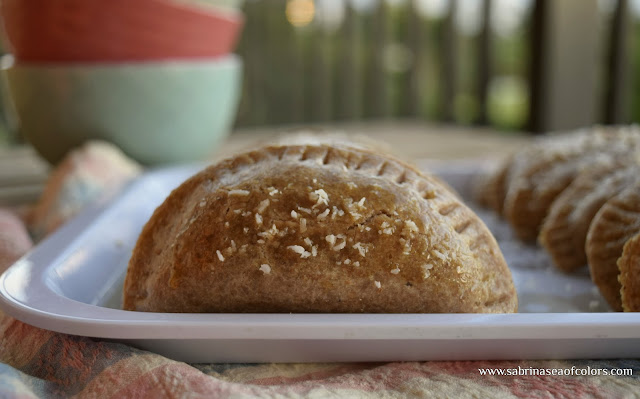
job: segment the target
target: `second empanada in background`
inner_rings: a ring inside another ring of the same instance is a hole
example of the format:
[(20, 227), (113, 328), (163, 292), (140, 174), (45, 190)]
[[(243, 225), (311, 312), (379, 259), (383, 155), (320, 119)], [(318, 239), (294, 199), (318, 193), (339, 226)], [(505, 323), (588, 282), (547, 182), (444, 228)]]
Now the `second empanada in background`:
[(585, 247), (591, 275), (593, 281), (609, 304), (613, 309), (619, 311), (623, 310), (620, 292), (621, 286), (618, 280), (619, 271), (617, 262), (622, 253), (625, 243), (640, 230), (640, 183), (636, 183), (609, 199), (596, 214), (589, 229)]
[(640, 181), (640, 166), (637, 159), (633, 159), (633, 165), (621, 168), (619, 160), (594, 166), (581, 174), (555, 199), (543, 224), (538, 239), (540, 244), (544, 247), (551, 257), (555, 266), (564, 271), (570, 272), (587, 265), (585, 246), (587, 234), (592, 221), (599, 209), (612, 197), (630, 185)]
[(621, 257), (617, 261), (618, 268), (620, 273), (618, 278), (621, 286), (621, 291), (620, 291), (623, 310), (626, 311), (636, 312), (640, 311), (640, 233), (637, 233), (625, 243)]

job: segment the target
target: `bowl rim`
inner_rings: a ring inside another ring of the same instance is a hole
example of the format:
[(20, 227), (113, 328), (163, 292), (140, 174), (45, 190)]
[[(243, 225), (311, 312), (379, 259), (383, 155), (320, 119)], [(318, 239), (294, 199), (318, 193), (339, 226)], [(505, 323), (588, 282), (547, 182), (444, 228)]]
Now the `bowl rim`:
[(37, 62), (25, 61), (18, 61), (13, 54), (7, 54), (0, 56), (0, 71), (19, 70), (70, 70), (68, 71), (81, 70), (86, 71), (87, 69), (96, 70), (146, 69), (186, 67), (195, 67), (214, 66), (219, 68), (223, 68), (227, 67), (232, 68), (241, 66), (243, 63), (242, 58), (238, 55), (233, 53), (229, 53), (224, 55), (209, 57), (174, 58), (143, 60), (119, 61), (78, 61), (74, 62), (44, 61)]
[(206, 4), (195, 2), (172, 0), (158, 0), (170, 5), (172, 7), (185, 9), (192, 12), (202, 13), (215, 18), (227, 19), (228, 20), (235, 23), (244, 23), (244, 14), (241, 10), (242, 6), (238, 7), (233, 7), (214, 4)]

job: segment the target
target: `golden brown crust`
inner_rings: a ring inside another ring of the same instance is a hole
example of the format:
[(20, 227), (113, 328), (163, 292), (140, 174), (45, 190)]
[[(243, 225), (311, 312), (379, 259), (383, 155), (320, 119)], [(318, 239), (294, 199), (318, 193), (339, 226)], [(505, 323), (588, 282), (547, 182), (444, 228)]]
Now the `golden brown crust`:
[(583, 130), (567, 133), (541, 136), (519, 151), (506, 158), (500, 166), (492, 172), (477, 190), (476, 198), (481, 204), (485, 204), (500, 215), (504, 214), (505, 203), (510, 187), (515, 183), (521, 183), (520, 179), (525, 181), (536, 173), (542, 174), (556, 162), (564, 162), (572, 158), (581, 156), (587, 148), (601, 146), (603, 142), (610, 141), (609, 137), (620, 133), (611, 133), (610, 129), (597, 128), (587, 130)]
[(622, 307), (624, 311), (632, 312), (636, 312), (640, 311), (640, 232), (628, 240), (624, 246), (622, 256), (618, 259), (617, 263), (620, 273), (618, 277), (621, 288), (620, 294), (621, 294)]
[(210, 167), (194, 176), (178, 187), (156, 211), (142, 231), (130, 262), (124, 288), (124, 308), (130, 310), (173, 312), (482, 312), (515, 312), (517, 300), (510, 274), (494, 238), (479, 219), (451, 193), (434, 179), (395, 159), (360, 149), (322, 145), (270, 147), (237, 156)]
[(609, 199), (598, 212), (594, 218), (589, 229), (585, 247), (592, 280), (598, 287), (601, 293), (613, 309), (620, 311), (622, 307), (620, 293), (620, 284), (618, 280), (619, 271), (617, 265), (617, 260), (622, 255), (624, 243), (640, 230), (640, 184), (635, 184)]
[(541, 225), (554, 199), (582, 172), (595, 163), (605, 163), (622, 156), (632, 156), (640, 144), (640, 131), (634, 127), (598, 127), (593, 129), (551, 138), (542, 142), (516, 160), (510, 171), (507, 181), (507, 192), (504, 204), (504, 214), (516, 234), (521, 240), (533, 242), (538, 236)]
[(474, 188), (474, 196), (477, 202), (482, 206), (486, 207), (495, 211), (498, 215), (502, 215), (502, 207), (504, 202), (504, 198), (506, 194), (505, 183), (510, 167), (513, 161), (513, 157), (509, 157), (501, 162), (496, 168), (487, 174), (481, 176), (479, 181)]
[(550, 255), (555, 266), (564, 271), (571, 272), (587, 264), (585, 249), (585, 243), (590, 224), (598, 211), (605, 203), (609, 199), (630, 185), (637, 181), (640, 175), (640, 168), (637, 164), (620, 169), (622, 162), (604, 163), (595, 165), (588, 170), (580, 174), (554, 201), (542, 226), (538, 240)]

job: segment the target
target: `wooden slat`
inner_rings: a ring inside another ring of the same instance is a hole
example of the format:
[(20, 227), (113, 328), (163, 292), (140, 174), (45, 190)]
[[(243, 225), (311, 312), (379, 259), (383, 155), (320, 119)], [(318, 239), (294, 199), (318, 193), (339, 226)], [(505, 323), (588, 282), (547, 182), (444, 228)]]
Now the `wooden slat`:
[(360, 30), (360, 22), (356, 12), (348, 2), (345, 7), (345, 17), (341, 31), (340, 50), (340, 58), (338, 76), (338, 86), (334, 95), (336, 108), (334, 111), (336, 118), (342, 120), (355, 120), (362, 116), (362, 77), (358, 72), (359, 60), (361, 56), (360, 48), (362, 44), (359, 32)]
[(457, 37), (455, 25), (455, 17), (457, 10), (457, 0), (449, 0), (449, 10), (448, 14), (443, 22), (443, 33), (441, 45), (441, 68), (440, 75), (442, 79), (441, 114), (441, 118), (445, 121), (453, 121), (454, 117), (454, 104), (456, 92), (457, 46)]
[(409, 116), (418, 117), (422, 117), (422, 95), (421, 90), (423, 79), (423, 68), (422, 59), (424, 51), (424, 44), (423, 40), (424, 30), (424, 22), (420, 14), (416, 8), (416, 4), (417, 0), (412, 0), (409, 5), (408, 18), (409, 16), (408, 27), (409, 33), (408, 44), (413, 56), (413, 60), (409, 74), (407, 96), (407, 112)]
[(292, 32), (293, 43), (289, 53), (291, 66), (291, 79), (293, 83), (290, 87), (290, 104), (291, 120), (288, 122), (299, 123), (305, 122), (305, 103), (310, 100), (305, 97), (305, 88), (308, 83), (305, 77), (304, 44), (304, 36), (298, 31), (294, 29)]
[(278, 43), (282, 39), (280, 29), (280, 25), (284, 19), (285, 15), (285, 0), (272, 0), (270, 1), (260, 1), (262, 4), (261, 22), (262, 32), (260, 36), (262, 52), (260, 62), (262, 70), (262, 83), (265, 95), (263, 100), (266, 111), (265, 118), (265, 123), (274, 125), (283, 123), (281, 116), (282, 108), (287, 107), (283, 104), (281, 81), (283, 72), (280, 68), (279, 62), (282, 55), (282, 49), (283, 43)]
[(277, 125), (291, 123), (296, 119), (294, 112), (302, 114), (301, 103), (296, 101), (296, 92), (302, 83), (302, 79), (300, 75), (301, 69), (297, 67), (301, 61), (296, 52), (296, 42), (294, 28), (286, 19), (286, 0), (274, 0), (270, 1), (263, 1), (265, 9), (261, 18), (264, 20), (265, 30), (262, 38), (263, 56), (261, 63), (263, 67), (264, 86), (266, 95), (267, 123)]
[(252, 126), (260, 125), (265, 123), (267, 111), (266, 106), (266, 96), (264, 84), (264, 61), (265, 63), (263, 44), (266, 39), (265, 35), (265, 25), (264, 20), (265, 2), (261, 1), (251, 2), (246, 3), (244, 9), (246, 22), (245, 23), (241, 51), (240, 55), (243, 57), (245, 70), (244, 91), (245, 96), (241, 105), (242, 124)]
[(389, 113), (388, 101), (387, 78), (384, 66), (384, 51), (388, 41), (388, 28), (387, 9), (388, 5), (384, 1), (380, 1), (373, 16), (370, 17), (369, 30), (367, 34), (371, 35), (368, 44), (368, 49), (369, 56), (366, 62), (367, 69), (367, 81), (366, 86), (368, 90), (365, 94), (366, 102), (366, 116), (372, 118), (379, 119), (383, 119), (387, 117)]
[(600, 31), (593, 28), (599, 24), (598, 0), (565, 0), (559, 1), (539, 0), (534, 11), (534, 18), (538, 33), (531, 43), (535, 50), (531, 56), (532, 68), (536, 73), (530, 81), (532, 92), (532, 130), (536, 132), (568, 130), (591, 125), (598, 122), (601, 116), (597, 114), (598, 104), (598, 79), (601, 68), (597, 61), (602, 59), (599, 44)]
[(327, 30), (320, 26), (316, 26), (315, 31), (311, 38), (312, 52), (312, 56), (310, 83), (312, 89), (310, 101), (312, 102), (312, 121), (317, 122), (325, 122), (332, 120), (332, 80), (333, 74), (332, 67), (332, 59), (330, 51), (330, 42)]
[(548, 5), (548, 0), (535, 0), (532, 13), (529, 37), (530, 56), (529, 83), (530, 100), (529, 105), (529, 120), (527, 124), (527, 130), (535, 134), (543, 133), (544, 129), (543, 103), (544, 99), (544, 83), (546, 80), (544, 62), (545, 47), (547, 40), (545, 33), (545, 21)]
[(491, 41), (491, 18), (492, 0), (483, 0), (482, 11), (482, 18), (483, 24), (478, 41), (478, 88), (479, 114), (477, 120), (477, 124), (484, 125), (488, 123), (487, 111), (488, 97), (488, 89), (491, 77), (492, 50)]
[(628, 104), (630, 91), (629, 72), (629, 56), (627, 51), (629, 39), (629, 9), (628, 0), (618, 0), (611, 23), (611, 27), (608, 44), (605, 88), (604, 107), (604, 123), (609, 124), (616, 124), (628, 122)]

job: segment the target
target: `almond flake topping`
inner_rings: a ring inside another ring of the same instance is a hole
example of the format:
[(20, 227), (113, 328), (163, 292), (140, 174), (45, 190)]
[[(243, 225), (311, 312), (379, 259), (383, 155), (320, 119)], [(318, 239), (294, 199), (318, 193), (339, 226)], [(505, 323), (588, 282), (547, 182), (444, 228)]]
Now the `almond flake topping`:
[(222, 262), (224, 262), (225, 259), (220, 250), (217, 250), (216, 252), (218, 259)]
[(362, 217), (362, 215), (358, 212), (357, 207), (358, 209), (357, 203), (354, 203), (352, 198), (346, 198), (344, 203), (349, 213), (355, 221)]
[(235, 190), (230, 190), (228, 193), (229, 196), (247, 196), (251, 193), (249, 191), (245, 190), (237, 189), (233, 189)]
[(306, 226), (307, 225), (306, 220), (305, 218), (301, 218), (300, 221), (300, 232), (302, 233), (306, 232), (307, 229)]
[(336, 239), (335, 235), (331, 234), (325, 237), (325, 239), (331, 246), (335, 245)]
[(334, 205), (332, 209), (331, 218), (332, 220), (336, 218), (336, 216), (344, 216), (345, 212), (343, 210), (339, 209), (335, 206)]
[(431, 264), (426, 264), (422, 266), (424, 272), (423, 277), (425, 279), (427, 279), (429, 277), (431, 272), (430, 271), (433, 267), (433, 265)]
[(275, 224), (275, 222), (270, 229), (266, 231), (258, 233), (257, 235), (260, 237), (267, 238), (272, 238), (279, 233), (279, 231)]
[(441, 252), (435, 249), (433, 249), (432, 252), (434, 255), (444, 261), (445, 260), (447, 259), (445, 255)]
[(309, 194), (309, 199), (312, 201), (316, 201), (315, 206), (314, 204), (313, 208), (320, 206), (321, 204), (328, 205), (329, 201), (329, 197), (327, 193), (322, 189), (317, 189)]
[(270, 187), (267, 189), (270, 196), (273, 196), (280, 193), (281, 192), (277, 189), (273, 187)]
[(326, 218), (328, 216), (330, 211), (328, 207), (325, 211), (317, 215), (317, 219), (322, 220)]
[(305, 250), (304, 247), (303, 247), (299, 245), (294, 245), (292, 246), (288, 246), (287, 249), (289, 249), (298, 254), (300, 254), (301, 258), (307, 258), (312, 255), (311, 254), (311, 253)]
[(257, 225), (261, 225), (263, 221), (263, 219), (261, 215), (257, 213), (255, 215), (255, 220)]
[(344, 249), (346, 245), (346, 240), (345, 240), (340, 243), (332, 247), (334, 248), (332, 248), (334, 251), (338, 251)]
[(419, 230), (417, 226), (414, 221), (409, 220), (405, 220), (405, 223), (404, 230), (406, 230), (410, 232), (419, 232)]
[(400, 271), (401, 270), (397, 267), (395, 268), (390, 271), (392, 274), (396, 274), (397, 275)]
[(381, 287), (381, 283), (378, 281), (374, 281), (374, 286), (375, 284), (376, 288), (380, 289)]
[(259, 270), (263, 272), (266, 276), (266, 274), (270, 274), (271, 270), (271, 267), (267, 264), (262, 264), (259, 268)]
[(291, 213), (292, 218), (297, 219), (298, 217), (298, 215), (296, 211), (294, 210), (292, 210)]
[(298, 254), (301, 254), (305, 252), (305, 248), (299, 245), (291, 245), (293, 246), (288, 246), (287, 249), (289, 249)]
[(365, 257), (365, 256), (368, 251), (368, 247), (360, 242), (358, 242), (351, 247), (359, 251), (360, 256)]
[(403, 254), (405, 255), (409, 255), (412, 248), (412, 245), (410, 241), (405, 241), (404, 243)]
[(261, 214), (269, 205), (270, 203), (269, 199), (264, 199), (266, 200), (261, 201), (258, 207), (257, 208), (257, 213)]

